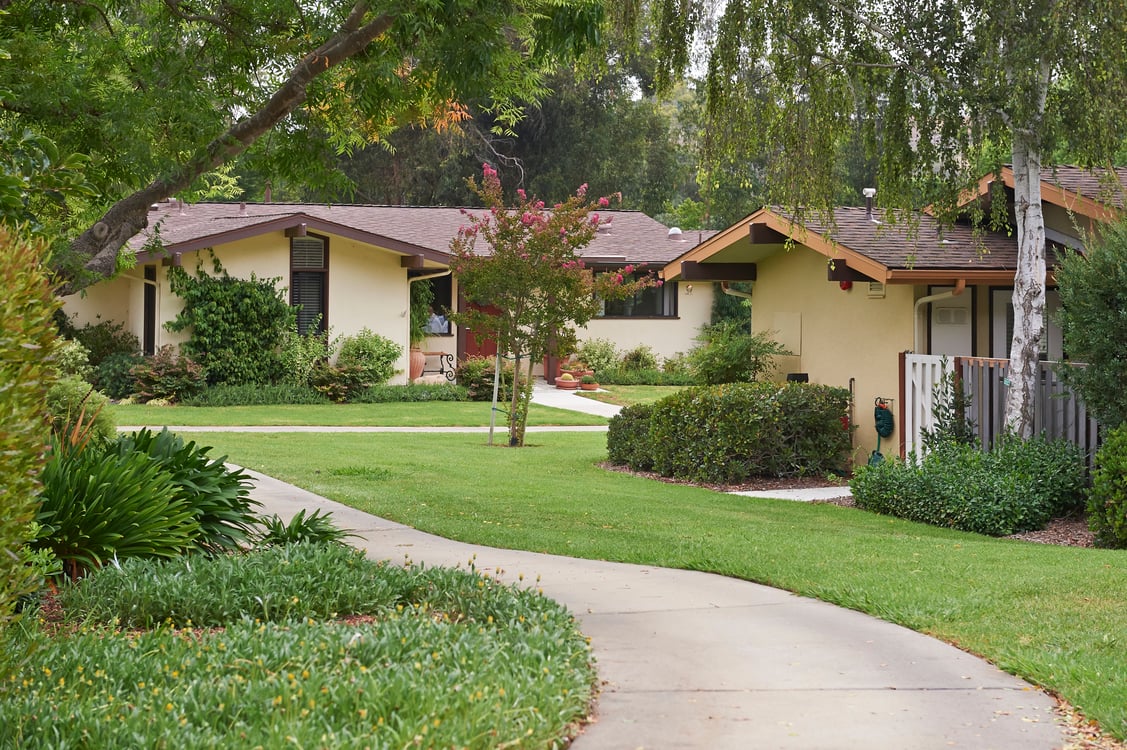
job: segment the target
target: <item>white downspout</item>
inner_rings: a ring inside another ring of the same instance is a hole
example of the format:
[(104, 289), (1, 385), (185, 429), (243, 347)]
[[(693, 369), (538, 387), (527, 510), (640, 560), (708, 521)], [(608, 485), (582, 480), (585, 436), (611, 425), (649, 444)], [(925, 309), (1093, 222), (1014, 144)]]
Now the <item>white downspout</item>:
[(959, 279), (956, 284), (954, 289), (948, 291), (926, 296), (919, 299), (915, 302), (913, 318), (914, 324), (914, 345), (913, 350), (916, 354), (920, 353), (920, 331), (921, 327), (920, 312), (924, 305), (938, 301), (955, 297), (961, 295), (965, 289), (966, 284), (965, 279)]

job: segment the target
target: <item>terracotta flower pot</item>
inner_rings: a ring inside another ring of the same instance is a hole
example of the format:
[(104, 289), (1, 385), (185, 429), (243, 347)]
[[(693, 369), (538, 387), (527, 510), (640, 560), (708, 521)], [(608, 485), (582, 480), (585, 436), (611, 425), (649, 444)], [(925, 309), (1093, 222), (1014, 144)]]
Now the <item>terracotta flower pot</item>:
[(584, 383), (580, 382), (580, 389), (587, 391), (594, 391), (599, 389), (599, 383)]
[(412, 348), (409, 353), (409, 379), (413, 381), (421, 376), (425, 367), (426, 359), (425, 355), (421, 349)]
[(557, 378), (555, 384), (558, 389), (571, 390), (577, 389), (580, 385), (577, 380), (565, 380)]

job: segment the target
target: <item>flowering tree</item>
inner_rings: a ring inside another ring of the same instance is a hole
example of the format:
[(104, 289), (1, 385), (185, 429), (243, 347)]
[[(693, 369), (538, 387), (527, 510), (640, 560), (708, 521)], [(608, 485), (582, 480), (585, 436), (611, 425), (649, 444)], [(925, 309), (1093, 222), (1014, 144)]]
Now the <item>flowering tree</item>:
[[(453, 321), (497, 342), (498, 351), (514, 358), (517, 377), (513, 391), (508, 425), (511, 445), (523, 445), (528, 408), (532, 390), (532, 366), (546, 354), (551, 354), (556, 338), (566, 338), (600, 312), (600, 300), (632, 295), (642, 288), (661, 283), (650, 275), (633, 281), (634, 266), (597, 274), (587, 267), (577, 253), (594, 239), (600, 219), (596, 209), (610, 206), (607, 196), (588, 202), (586, 185), (581, 186), (573, 197), (550, 208), (518, 189), (519, 206), (506, 209), (497, 172), (485, 163), (481, 182), (469, 179), (470, 188), (485, 202), (486, 210), (480, 213), (463, 210), (468, 220), (450, 245), (454, 258), (450, 266), (466, 299), (491, 309), (471, 309), (450, 315)], [(522, 363), (528, 371), (520, 378)]]

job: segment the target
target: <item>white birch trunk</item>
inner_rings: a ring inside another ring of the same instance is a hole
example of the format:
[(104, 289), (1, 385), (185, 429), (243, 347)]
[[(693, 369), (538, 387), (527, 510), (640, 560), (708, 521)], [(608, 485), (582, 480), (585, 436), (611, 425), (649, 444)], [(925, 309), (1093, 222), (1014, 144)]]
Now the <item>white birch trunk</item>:
[(1013, 151), (1013, 163), (1018, 250), (1018, 257), (1012, 301), (1014, 309), (1014, 325), (1010, 351), (1009, 381), (1005, 406), (1005, 420), (1008, 427), (1016, 434), (1024, 438), (1032, 437), (1034, 426), (1034, 408), (1042, 337), (1044, 332), (1045, 286), (1046, 273), (1045, 231), (1040, 182), (1041, 156), (1031, 137), (1015, 132)]

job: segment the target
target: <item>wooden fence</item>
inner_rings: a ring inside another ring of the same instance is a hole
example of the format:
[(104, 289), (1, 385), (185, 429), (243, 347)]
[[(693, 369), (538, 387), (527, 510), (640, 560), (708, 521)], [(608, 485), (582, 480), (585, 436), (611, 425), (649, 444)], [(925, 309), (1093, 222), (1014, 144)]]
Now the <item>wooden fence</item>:
[[(957, 371), (970, 402), (967, 414), (984, 446), (989, 448), (1005, 430), (1004, 410), (1008, 381), (1009, 360), (972, 357), (954, 357), (949, 360), (937, 355), (906, 354), (902, 354), (902, 454), (921, 451), (921, 431), (932, 424), (931, 410), (934, 386), (946, 371)], [(1086, 452), (1090, 464), (1098, 445), (1098, 425), (1079, 398), (1060, 378), (1059, 368), (1073, 365), (1044, 361), (1039, 363), (1038, 386), (1034, 408), (1034, 431), (1052, 438), (1065, 438)]]

